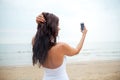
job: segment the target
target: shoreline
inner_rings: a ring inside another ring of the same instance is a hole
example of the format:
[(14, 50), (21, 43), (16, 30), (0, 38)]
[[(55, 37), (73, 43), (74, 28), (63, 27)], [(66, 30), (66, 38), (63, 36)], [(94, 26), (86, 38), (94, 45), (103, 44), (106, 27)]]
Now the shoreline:
[[(103, 61), (84, 61), (73, 63), (67, 63), (67, 72), (70, 79), (71, 80), (120, 80), (120, 60), (105, 60)], [(33, 67), (32, 65), (30, 66), (31, 65), (27, 65), (23, 66), (0, 66), (0, 80), (42, 80), (43, 74), (43, 69), (38, 67), (38, 66)]]
[[(85, 63), (85, 64), (89, 63), (93, 62), (91, 63), (102, 62), (112, 62), (110, 61), (115, 62), (113, 61), (117, 62), (115, 61), (119, 62), (120, 60), (116, 60), (118, 59), (114, 60), (116, 59), (112, 60), (93, 60), (87, 61), (89, 60), (82, 61), (84, 60), (80, 61), (73, 61), (71, 62), (67, 60), (67, 65), (71, 65), (74, 64), (72, 65), (77, 64), (81, 64)], [(25, 64), (21, 65), (0, 65), (0, 69), (2, 67), (33, 67), (31, 66), (35, 67), (31, 64)]]

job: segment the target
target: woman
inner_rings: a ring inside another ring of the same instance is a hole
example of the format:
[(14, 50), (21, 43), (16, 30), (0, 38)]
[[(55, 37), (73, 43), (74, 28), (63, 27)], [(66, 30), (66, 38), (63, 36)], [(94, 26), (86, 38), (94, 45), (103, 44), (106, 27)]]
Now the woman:
[(65, 56), (73, 56), (79, 53), (83, 45), (85, 37), (87, 32), (86, 28), (85, 27), (83, 31), (82, 32), (82, 37), (79, 43), (76, 48), (74, 48), (65, 43), (61, 42), (57, 42), (56, 39), (56, 38), (58, 35), (59, 29), (60, 31), (58, 24), (59, 26), (59, 21), (58, 17), (51, 13), (42, 12), (44, 13), (40, 14), (37, 18), (36, 16), (36, 21), (38, 25), (37, 27), (37, 31), (35, 36), (32, 41), (33, 47), (33, 58), (32, 56), (33, 61), (33, 65), (38, 64), (39, 64), (39, 68), (41, 65), (44, 69), (44, 75), (43, 80), (69, 80), (68, 76), (66, 72), (66, 65)]

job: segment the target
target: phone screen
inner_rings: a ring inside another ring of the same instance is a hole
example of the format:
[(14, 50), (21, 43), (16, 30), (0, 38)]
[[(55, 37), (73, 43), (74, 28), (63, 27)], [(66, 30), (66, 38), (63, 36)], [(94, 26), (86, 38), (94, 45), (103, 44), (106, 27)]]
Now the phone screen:
[(81, 29), (83, 32), (84, 28), (84, 23), (81, 23)]

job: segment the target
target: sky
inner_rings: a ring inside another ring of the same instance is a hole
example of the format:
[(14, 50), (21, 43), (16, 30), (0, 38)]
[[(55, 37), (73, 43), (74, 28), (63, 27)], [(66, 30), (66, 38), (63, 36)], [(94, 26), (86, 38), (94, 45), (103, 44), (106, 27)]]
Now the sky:
[(80, 28), (80, 23), (83, 22), (84, 22), (86, 27), (88, 31), (86, 38), (86, 42), (103, 42), (120, 41), (120, 36), (119, 38), (120, 30), (120, 5), (120, 0), (0, 0), (0, 44), (11, 44), (18, 43), (31, 43), (31, 40), (34, 35), (35, 35), (36, 31), (37, 25), (35, 21), (37, 15), (38, 15), (42, 12), (49, 12), (54, 14), (59, 17), (60, 20), (59, 25), (60, 28), (58, 40), (60, 41), (67, 42), (75, 42), (80, 40), (82, 33), (81, 35)]

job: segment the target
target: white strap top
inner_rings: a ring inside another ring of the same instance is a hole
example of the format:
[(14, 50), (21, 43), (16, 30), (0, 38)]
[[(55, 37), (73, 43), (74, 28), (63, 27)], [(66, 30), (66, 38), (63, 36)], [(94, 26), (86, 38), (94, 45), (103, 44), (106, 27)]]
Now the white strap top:
[(44, 75), (43, 80), (69, 80), (66, 70), (66, 56), (63, 61), (62, 65), (57, 68), (53, 69), (45, 68), (44, 66)]

